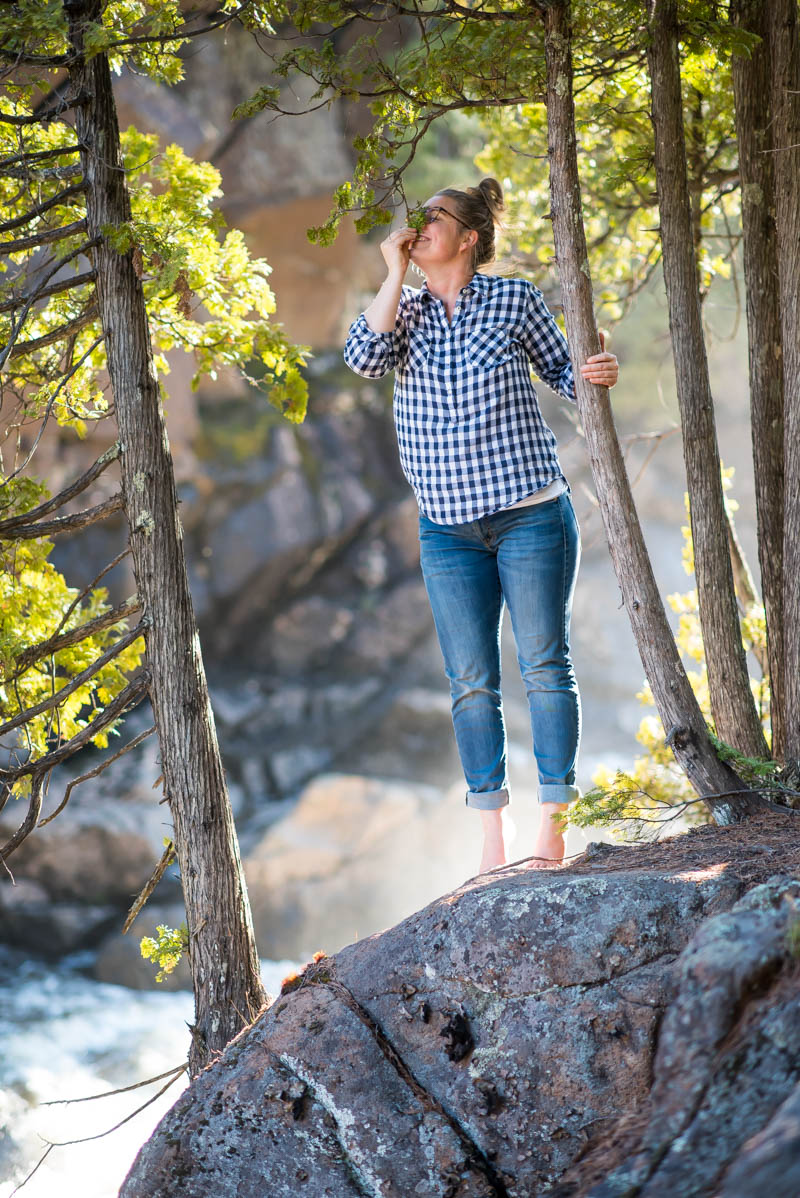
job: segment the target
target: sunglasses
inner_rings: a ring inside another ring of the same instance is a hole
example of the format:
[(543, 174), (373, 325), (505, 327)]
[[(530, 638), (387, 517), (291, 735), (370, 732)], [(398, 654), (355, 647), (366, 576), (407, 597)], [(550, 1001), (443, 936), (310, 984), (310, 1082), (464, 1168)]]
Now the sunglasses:
[(440, 206), (428, 206), (420, 209), (423, 219), (423, 225), (434, 223), (441, 218), (441, 214), (445, 214), (456, 220), (465, 228), (471, 229), (470, 225), (455, 214)]

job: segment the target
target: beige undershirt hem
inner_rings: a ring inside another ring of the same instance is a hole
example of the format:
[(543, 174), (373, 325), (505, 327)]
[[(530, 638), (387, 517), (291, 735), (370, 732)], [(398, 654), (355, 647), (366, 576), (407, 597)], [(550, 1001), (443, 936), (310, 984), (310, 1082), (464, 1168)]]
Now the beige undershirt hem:
[(501, 510), (510, 510), (530, 506), (557, 498), (567, 490), (567, 485), (563, 479), (559, 478), (554, 480), (543, 488), (539, 489), (531, 495)]

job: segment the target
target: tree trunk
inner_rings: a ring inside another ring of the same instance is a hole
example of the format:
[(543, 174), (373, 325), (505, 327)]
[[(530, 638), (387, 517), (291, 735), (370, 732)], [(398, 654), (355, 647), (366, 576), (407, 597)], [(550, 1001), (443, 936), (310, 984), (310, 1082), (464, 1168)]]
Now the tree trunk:
[(669, 319), (681, 420), (701, 626), (707, 667), (712, 714), (719, 738), (751, 757), (767, 757), (768, 750), (751, 691), (742, 640), (726, 534), (726, 523), (719, 455), (699, 301), (687, 175), (677, 28), (677, 0), (647, 0), (650, 38), (647, 53), (652, 89), (652, 116), (655, 138), (655, 164), (660, 217), (663, 265), (669, 308)]
[(568, 3), (557, 3), (545, 7), (548, 139), (552, 220), (568, 339), (575, 368), (576, 395), (611, 555), (642, 663), (673, 753), (698, 793), (705, 798), (717, 824), (735, 823), (760, 804), (728, 766), (719, 760), (708, 738), (706, 725), (680, 659), (647, 553), (614, 423), (607, 389), (584, 382), (577, 366), (600, 348), (595, 322), (577, 164)]
[(784, 433), (785, 504), (783, 569), (784, 573), (784, 649), (786, 730), (785, 758), (800, 773), (800, 43), (796, 0), (770, 0), (766, 7), (770, 61), (772, 112), (772, 155), (774, 167), (779, 291), (782, 332), (785, 410)]
[(101, 232), (122, 225), (131, 215), (121, 158), (117, 120), (107, 56), (100, 54), (85, 62), (81, 57), (83, 30), (88, 19), (98, 19), (100, 0), (64, 0), (77, 59), (70, 69), (73, 87), (90, 97), (78, 110), (77, 129), (86, 184), (89, 233), (100, 241), (92, 256), (121, 446), (121, 472), (136, 578), (144, 616), (148, 622), (147, 657), (151, 675), (150, 692), (160, 743), (165, 792), (169, 801), (186, 908), (196, 1012), (189, 1068), (195, 1075), (250, 1021), (265, 1001), (234, 824), (221, 763), (188, 584), (172, 466), (151, 349), (143, 292), (130, 253), (116, 253)]
[(770, 57), (766, 34), (766, 12), (762, 0), (732, 0), (731, 18), (740, 27), (765, 39), (749, 56), (734, 56), (732, 62), (742, 207), (744, 267), (749, 348), (750, 402), (761, 586), (766, 618), (773, 758), (783, 761), (785, 737), (784, 627), (783, 614), (784, 434), (781, 316), (778, 287), (779, 268), (775, 222), (770, 90)]

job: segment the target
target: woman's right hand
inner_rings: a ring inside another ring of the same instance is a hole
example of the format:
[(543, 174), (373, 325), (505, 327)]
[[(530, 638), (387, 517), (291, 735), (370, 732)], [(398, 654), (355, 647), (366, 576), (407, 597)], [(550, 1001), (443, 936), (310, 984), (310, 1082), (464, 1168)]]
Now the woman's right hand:
[(412, 245), (418, 234), (416, 229), (406, 227), (394, 231), (382, 242), (380, 248), (390, 274), (404, 276), (409, 264), (410, 250)]

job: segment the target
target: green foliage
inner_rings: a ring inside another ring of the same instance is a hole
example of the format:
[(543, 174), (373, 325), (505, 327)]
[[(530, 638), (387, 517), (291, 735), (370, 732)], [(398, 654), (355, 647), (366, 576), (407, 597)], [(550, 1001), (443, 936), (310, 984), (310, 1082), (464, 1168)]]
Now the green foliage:
[[(537, 267), (549, 267), (554, 257), (548, 220), (547, 135), (544, 105), (544, 36), (540, 10), (515, 0), (490, 0), (478, 8), (416, 6), (415, 36), (404, 44), (378, 26), (378, 12), (391, 15), (394, 7), (361, 9), (367, 31), (340, 50), (334, 34), (352, 21), (350, 8), (329, 0), (305, 0), (284, 14), (310, 42), (293, 46), (276, 61), (278, 78), (303, 73), (315, 82), (311, 103), (361, 95), (371, 103), (373, 127), (353, 140), (356, 157), (352, 178), (337, 187), (329, 220), (308, 232), (312, 242), (330, 245), (345, 214), (358, 213), (356, 228), (365, 233), (390, 221), (397, 206), (406, 204), (407, 184), (434, 133), (431, 126), (452, 114), (477, 114), (486, 143), (477, 158), (477, 167), (504, 180), (509, 202), (507, 244), (501, 248)], [(576, 112), (585, 220), (599, 307), (606, 322), (618, 319), (660, 261), (649, 89), (645, 60), (648, 35), (641, 4), (622, 0), (600, 6), (584, 0), (573, 0), (572, 9)], [(703, 0), (680, 0), (679, 13), (682, 42), (688, 161), (694, 207), (701, 288), (704, 294), (713, 278), (729, 275), (739, 216), (730, 62), (732, 54), (750, 53), (756, 40), (720, 18), (718, 7)], [(234, 114), (248, 116), (265, 108), (281, 112), (281, 97), (274, 89), (262, 88)]]
[[(196, 365), (193, 386), (205, 375), (215, 378), (220, 369), (232, 368), (257, 386), (275, 407), (294, 422), (304, 419), (307, 392), (301, 369), (307, 359), (307, 349), (291, 344), (273, 319), (276, 301), (267, 280), (271, 269), (264, 260), (251, 258), (240, 230), (226, 230), (217, 204), (221, 196), (219, 172), (208, 163), (195, 162), (175, 144), (160, 150), (157, 137), (129, 129), (122, 135), (122, 143), (131, 194), (132, 218), (122, 227), (103, 230), (119, 253), (130, 253), (143, 283), (157, 368), (163, 378), (169, 371), (166, 352), (177, 347), (193, 353)], [(64, 379), (62, 341), (14, 358), (3, 384), (24, 400), (25, 418), (42, 417), (50, 407), (57, 420), (84, 435), (87, 422), (104, 418), (108, 403), (98, 384), (106, 359), (96, 315), (75, 336), (71, 361), (82, 364)], [(27, 316), (24, 339), (34, 341), (91, 312), (91, 283), (53, 296), (48, 304)], [(40, 180), (22, 190), (15, 179), (5, 177), (0, 185), (8, 216), (22, 215), (35, 203), (61, 193), (63, 180)], [(83, 217), (82, 196), (75, 196), (49, 210), (32, 228), (68, 224)], [(68, 145), (65, 128), (55, 125), (28, 135), (26, 148), (33, 152)], [(15, 152), (17, 131), (0, 124), (0, 156)], [(0, 340), (6, 343), (14, 331), (19, 312), (0, 315)], [(84, 238), (79, 233), (58, 243), (61, 255), (78, 250)], [(30, 251), (22, 251), (10, 259), (24, 265)], [(20, 286), (15, 277), (0, 296)], [(68, 166), (67, 155), (54, 161)]]
[(141, 956), (146, 960), (150, 960), (159, 967), (155, 980), (160, 983), (176, 968), (184, 953), (188, 952), (189, 944), (188, 928), (185, 923), (176, 929), (163, 924), (156, 927), (156, 937), (143, 937), (140, 943)]
[[(236, 371), (265, 394), (271, 404), (293, 422), (304, 419), (307, 386), (301, 372), (308, 351), (290, 343), (274, 320), (275, 300), (268, 283), (269, 265), (250, 256), (241, 232), (227, 229), (218, 207), (221, 196), (219, 172), (208, 163), (195, 162), (176, 145), (160, 147), (157, 138), (130, 128), (121, 138), (131, 200), (131, 220), (103, 231), (118, 253), (128, 255), (143, 284), (157, 369), (162, 377), (168, 372), (167, 352), (178, 347), (195, 355), (194, 383), (225, 368)], [(49, 422), (84, 437), (90, 424), (108, 416), (105, 348), (91, 279), (32, 303), (27, 296), (73, 269), (76, 276), (86, 271), (86, 234), (81, 228), (45, 249), (24, 245), (0, 258), (0, 345), (13, 348), (0, 373), (0, 399), (4, 412), (3, 444), (0, 448), (0, 520), (30, 511), (47, 494), (41, 485), (21, 475), (30, 426)], [(57, 694), (115, 644), (128, 627), (122, 621), (71, 646), (39, 656), (31, 651), (58, 633), (70, 632), (111, 609), (103, 587), (80, 596), (50, 563), (51, 541), (0, 539), (0, 722), (9, 722), (55, 695), (56, 704), (8, 734), (5, 743), (17, 760), (34, 761), (81, 731), (118, 695), (142, 660), (144, 641), (138, 639), (60, 702)], [(71, 119), (26, 123), (38, 108), (51, 106), (64, 74), (58, 62), (31, 62), (31, 57), (70, 53), (65, 11), (61, 0), (22, 0), (0, 8), (0, 37), (4, 53), (28, 56), (28, 65), (7, 75), (0, 100), (0, 110), (20, 123), (0, 121), (0, 158), (8, 161), (0, 176), (0, 207), (10, 228), (2, 237), (5, 245), (82, 222), (86, 195), (72, 184), (81, 178)], [(101, 19), (82, 30), (88, 56), (107, 52), (117, 70), (123, 64), (170, 84), (181, 78), (180, 48), (185, 9), (178, 0), (113, 0), (101, 7)], [(98, 732), (90, 743), (105, 748), (116, 724)], [(22, 795), (30, 787), (27, 778), (16, 784), (13, 794)], [(255, 6), (264, 17), (268, 6)]]
[[(48, 654), (24, 668), (18, 665), (23, 654), (57, 633), (71, 630), (110, 610), (106, 589), (97, 587), (77, 603), (78, 591), (70, 587), (48, 559), (53, 547), (51, 541), (43, 540), (0, 541), (0, 718), (5, 722), (56, 694), (109, 648), (128, 627), (124, 622), (99, 632), (70, 647)], [(145, 645), (140, 637), (52, 709), (29, 720), (13, 734), (25, 759), (38, 760), (57, 744), (77, 734), (126, 686), (129, 674), (140, 664)], [(43, 497), (44, 487), (30, 480), (19, 478), (7, 481), (1, 492), (3, 519), (29, 511)], [(119, 722), (104, 727), (90, 742), (100, 749), (106, 747)], [(29, 792), (29, 778), (15, 782), (12, 792), (16, 798)]]

